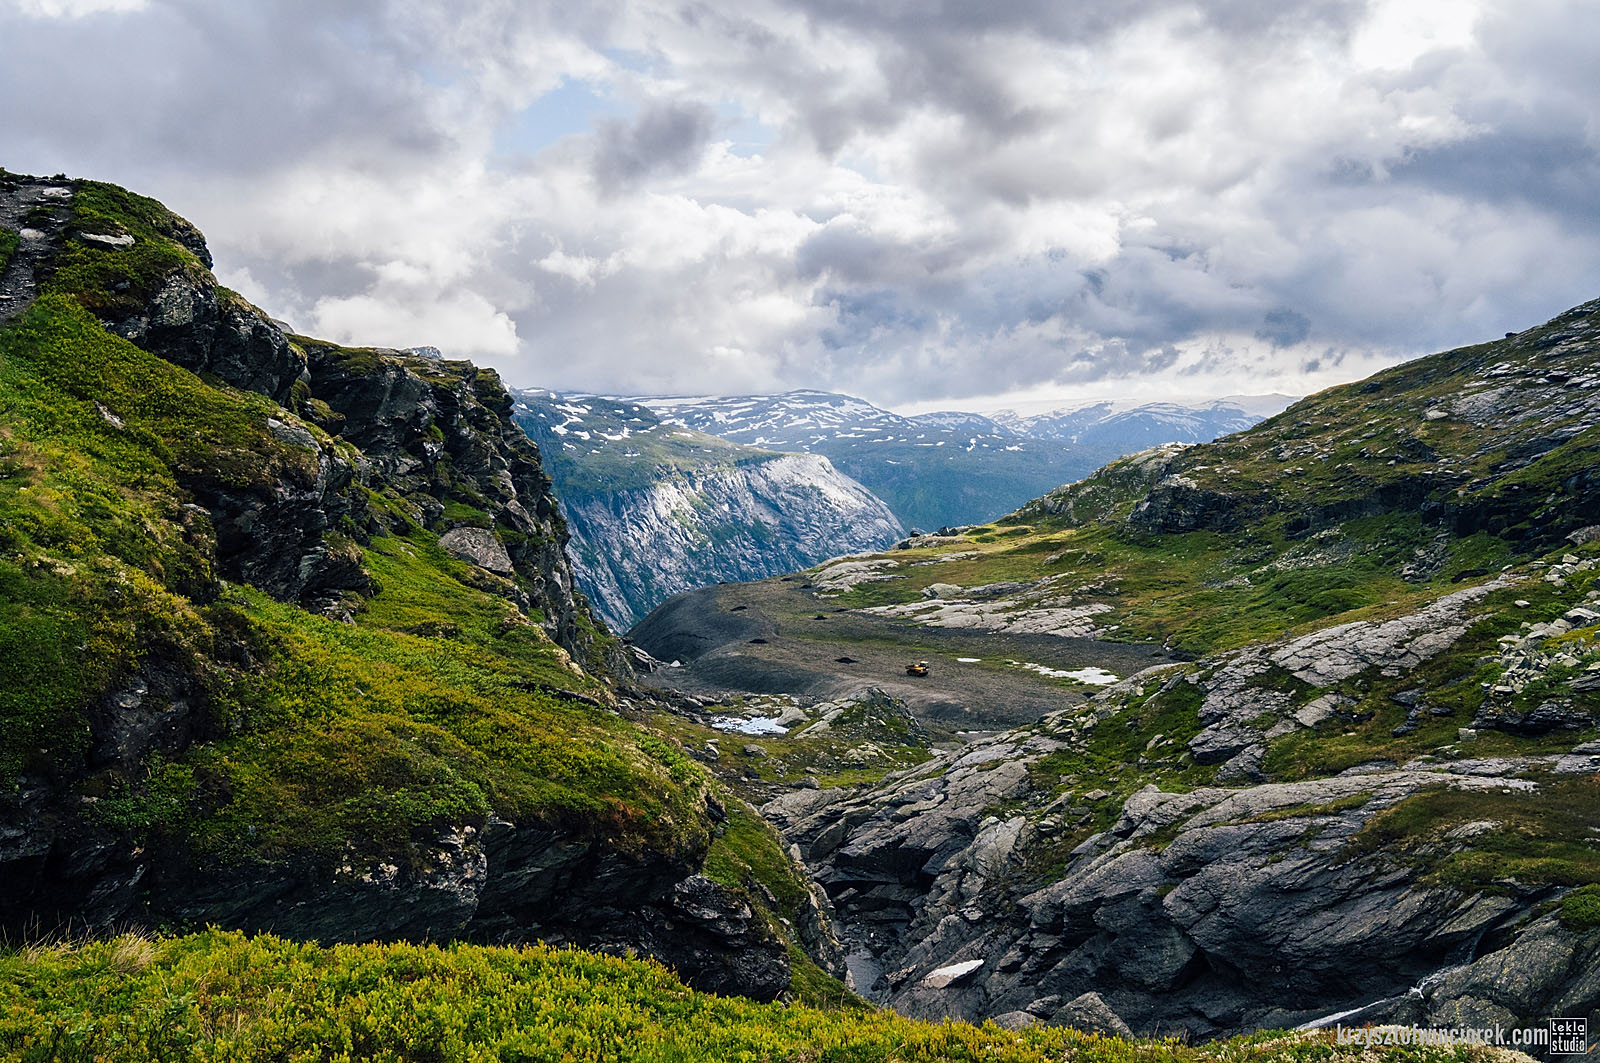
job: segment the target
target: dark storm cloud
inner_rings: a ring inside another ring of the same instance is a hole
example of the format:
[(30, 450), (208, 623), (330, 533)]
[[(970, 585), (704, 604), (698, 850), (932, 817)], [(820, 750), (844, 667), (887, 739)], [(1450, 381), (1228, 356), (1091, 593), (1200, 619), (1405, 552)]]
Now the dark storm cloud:
[(1261, 325), (1254, 333), (1255, 337), (1270, 342), (1274, 348), (1290, 347), (1304, 341), (1310, 333), (1310, 322), (1308, 318), (1288, 308), (1277, 308), (1265, 313)]
[(603, 187), (615, 189), (651, 176), (682, 173), (692, 168), (710, 140), (716, 121), (715, 113), (703, 104), (673, 102), (647, 108), (633, 123), (609, 118), (600, 124), (595, 134), (594, 174)]
[(1542, 122), (1532, 121), (1510, 128), (1494, 129), (1455, 143), (1410, 151), (1388, 170), (1392, 178), (1478, 202), (1493, 204), (1517, 203), (1560, 215), (1567, 224), (1592, 229), (1600, 226), (1600, 147), (1588, 140), (1585, 131), (1554, 118)]

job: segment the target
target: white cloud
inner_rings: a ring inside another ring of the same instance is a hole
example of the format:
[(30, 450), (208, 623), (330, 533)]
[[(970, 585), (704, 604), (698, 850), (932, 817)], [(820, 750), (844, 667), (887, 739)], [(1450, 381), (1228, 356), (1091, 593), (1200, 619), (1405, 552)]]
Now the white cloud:
[[(424, 342), (497, 362), (515, 382), (636, 392), (836, 387), (899, 403), (1071, 389), (1308, 390), (1390, 361), (1523, 327), (1600, 290), (1600, 109), (1591, 86), (1600, 16), (1569, 0), (1216, 3), (1141, 0), (1061, 5), (1040, 0), (929, 10), (822, 0), (759, 0), (737, 7), (626, 0), (599, 5), (431, 0), (334, 8), (276, 0), (236, 8), (176, 0), (141, 9), (123, 0), (16, 0), (0, 17), (14, 59), (0, 74), (13, 169), (68, 170), (119, 181), (163, 199), (207, 230), (222, 268), (270, 311), (341, 340), (408, 346)], [(130, 12), (119, 20), (35, 18), (119, 6)], [(50, 79), (69, 62), (83, 76)]]
[(510, 318), (477, 293), (461, 292), (446, 295), (412, 289), (409, 295), (393, 287), (385, 287), (363, 295), (318, 300), (311, 309), (310, 323), (313, 333), (342, 343), (405, 348), (426, 345), (440, 347), (452, 357), (468, 357), (494, 361), (516, 353), (518, 346), (517, 330)]
[(79, 18), (100, 13), (125, 13), (141, 11), (148, 7), (149, 0), (9, 0), (9, 4), (23, 15), (38, 18)]

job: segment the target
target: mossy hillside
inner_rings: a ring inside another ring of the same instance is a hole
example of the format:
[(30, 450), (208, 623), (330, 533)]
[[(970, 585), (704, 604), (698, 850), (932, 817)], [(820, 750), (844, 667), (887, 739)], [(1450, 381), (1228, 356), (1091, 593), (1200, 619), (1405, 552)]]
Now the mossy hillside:
[[(1530, 780), (1537, 786), (1486, 790), (1440, 789), (1417, 794), (1373, 816), (1347, 847), (1351, 854), (1382, 852), (1422, 870), (1426, 879), (1474, 891), (1503, 892), (1516, 887), (1600, 885), (1600, 854), (1596, 853), (1594, 839), (1595, 808), (1600, 800), (1600, 778), (1590, 775), (1558, 776), (1536, 772)], [(1573, 901), (1576, 920), (1586, 918), (1586, 900)]]
[(518, 1060), (665, 1061), (852, 1061), (909, 1060), (1017, 1063), (1352, 1063), (1382, 1059), (1415, 1063), (1505, 1063), (1526, 1057), (1476, 1046), (1371, 1048), (1338, 1045), (1329, 1034), (1258, 1033), (1206, 1045), (1186, 1045), (1174, 1039), (1130, 1042), (1058, 1028), (1006, 1031), (995, 1026), (911, 1021), (884, 1010), (831, 1010), (753, 1002), (692, 992), (658, 964), (536, 946), (516, 949), (464, 946), (350, 945), (325, 948), (261, 936), (208, 932), (179, 938), (136, 938), (27, 949), (0, 955), (0, 1047), (20, 1063), (194, 1061), (353, 1060), (477, 1063)]
[[(1553, 665), (1513, 694), (1497, 690), (1511, 652), (1505, 642), (1526, 635), (1530, 626), (1552, 622), (1600, 588), (1597, 570), (1582, 567), (1600, 558), (1600, 543), (1566, 547), (1500, 575), (1504, 583), (1464, 610), (1464, 632), (1451, 646), (1401, 675), (1385, 675), (1376, 668), (1321, 690), (1280, 668), (1267, 669), (1246, 682), (1276, 707), (1256, 721), (1264, 732), (1315, 698), (1331, 692), (1345, 699), (1326, 720), (1267, 741), (1264, 774), (1272, 783), (1323, 778), (1363, 765), (1446, 764), (1467, 758), (1549, 758), (1600, 735), (1600, 694), (1568, 685), (1600, 657), (1600, 638), (1593, 627), (1579, 627), (1539, 642), (1543, 655), (1575, 661)], [(1198, 713), (1204, 683), (1230, 660), (1226, 652), (1186, 665), (1174, 665), (1026, 729), (1065, 746), (1028, 762), (1031, 792), (1020, 801), (985, 810), (1002, 818), (1023, 813), (1031, 823), (1023, 854), (1023, 873), (1029, 882), (1058, 879), (1079, 843), (1114, 824), (1124, 799), (1148, 784), (1171, 793), (1218, 784), (1218, 766), (1196, 764), (1187, 745), (1202, 727)], [(1445, 846), (1450, 883), (1466, 890), (1495, 889), (1495, 867), (1532, 888), (1596, 881), (1600, 860), (1585, 839), (1594, 814), (1541, 784), (1538, 794), (1518, 796), (1503, 817), (1486, 797), (1481, 815), (1497, 824), (1491, 831), (1441, 841), (1428, 815), (1393, 820), (1389, 847), (1398, 853), (1422, 853), (1418, 867), (1433, 877), (1436, 846)], [(1408, 584), (1395, 597), (1292, 628), (1290, 634), (1348, 621), (1382, 622), (1412, 613), (1460, 583)], [(1478, 719), (1516, 718), (1553, 699), (1569, 709), (1571, 722), (1541, 734), (1495, 729)], [(908, 569), (908, 582), (935, 578), (975, 559)], [(1337, 808), (1286, 811), (1311, 825)], [(938, 556), (925, 548), (886, 555)], [(972, 551), (970, 536), (954, 549)], [(1480, 536), (1461, 541), (1477, 550)], [(1033, 529), (1013, 541), (1025, 544)]]
[(0, 274), (3, 274), (19, 244), (19, 236), (17, 232), (0, 225)]
[[(1474, 502), (1514, 497), (1536, 502), (1518, 519), (1494, 529), (1512, 541), (1549, 522), (1544, 509), (1558, 505), (1539, 496), (1579, 469), (1592, 469), (1598, 435), (1577, 410), (1549, 426), (1512, 417), (1469, 422), (1452, 412), (1456, 401), (1500, 386), (1514, 391), (1560, 383), (1587, 369), (1591, 356), (1587, 345), (1595, 303), (1572, 309), (1546, 323), (1504, 339), (1436, 354), (1378, 373), (1366, 381), (1322, 391), (1248, 431), (1186, 453), (1173, 471), (1191, 478), (1198, 487), (1244, 496), (1263, 491), (1305, 513), (1336, 513), (1346, 502), (1381, 497), (1387, 488), (1415, 483), (1420, 490), (1415, 504), (1435, 502), (1466, 509)], [(1555, 446), (1529, 446), (1535, 434), (1563, 442)]]
[(213, 653), (215, 631), (200, 610), (214, 588), (212, 531), (204, 518), (184, 509), (180, 477), (250, 484), (305, 474), (302, 454), (276, 444), (265, 424), (269, 404), (255, 396), (220, 391), (104, 332), (85, 310), (60, 296), (45, 296), (0, 336), (0, 388), (7, 410), (0, 440), (0, 576), (5, 586), (0, 652), (9, 679), (0, 690), (0, 708), (9, 738), (2, 761), (8, 780), (25, 761), (53, 762), (81, 751), (87, 737), (81, 713), (91, 698), (149, 654), (172, 655), (203, 675), (199, 661)]
[[(856, 607), (914, 602), (933, 581), (969, 586), (1048, 580), (1050, 596), (1072, 604), (1104, 603), (1112, 612), (1095, 619), (1113, 638), (1161, 643), (1197, 655), (1307, 629), (1358, 610), (1417, 602), (1544, 554), (1574, 527), (1597, 520), (1595, 477), (1600, 441), (1588, 400), (1597, 305), (1587, 304), (1511, 338), (1418, 359), (1363, 382), (1327, 390), (1246, 431), (1206, 445), (1163, 448), (1113, 462), (1086, 479), (1053, 492), (993, 524), (966, 529), (958, 541), (880, 555), (904, 563), (891, 580), (861, 584), (838, 601)], [(966, 554), (974, 556), (921, 566), (915, 564)]]
[[(74, 182), (71, 217), (67, 227), (67, 238), (44, 291), (73, 295), (90, 311), (103, 319), (120, 319), (139, 312), (174, 272), (186, 271), (197, 279), (205, 277), (211, 265), (200, 234), (192, 225), (157, 202), (113, 185), (90, 181)], [(82, 239), (85, 234), (114, 237), (131, 236), (135, 240), (131, 246), (115, 247)]]
[[(175, 817), (151, 817), (150, 840), (190, 848), (201, 865), (308, 858), (327, 868), (354, 855), (359, 863), (418, 859), (415, 844), (439, 829), (466, 824), (481, 826), (490, 814), (524, 825), (535, 823), (690, 865), (698, 860), (709, 842), (700, 770), (668, 745), (624, 719), (565, 697), (550, 683), (566, 672), (514, 645), (505, 656), (486, 652), (482, 644), (339, 624), (273, 601), (253, 591), (235, 591), (228, 598), (269, 647), (273, 668), (263, 677), (242, 677), (225, 690), (230, 734), (190, 750), (176, 768), (196, 780), (187, 809)], [(115, 802), (95, 814), (128, 814)]]
[[(1283, 534), (1281, 518), (1241, 536), (1205, 531), (1156, 536), (1138, 534), (1119, 523), (1095, 523), (1080, 527), (1023, 526), (1002, 537), (993, 525), (966, 530), (959, 543), (873, 555), (900, 563), (888, 580), (862, 583), (828, 604), (856, 608), (917, 602), (933, 582), (969, 587), (1006, 582), (1037, 583), (1054, 605), (1104, 604), (1110, 611), (1093, 618), (1112, 640), (1161, 643), (1183, 653), (1201, 655), (1317, 627), (1350, 611), (1388, 603), (1419, 603), (1457, 585), (1454, 578), (1467, 565), (1453, 562), (1426, 584), (1408, 583), (1399, 572), (1429, 535), (1415, 516), (1391, 515), (1350, 521), (1335, 535), (1306, 545)], [(1453, 557), (1470, 558), (1473, 568), (1500, 554), (1474, 538), (1450, 544)]]
[(5, 779), (24, 767), (74, 776), (90, 741), (89, 708), (102, 694), (157, 658), (186, 675), (207, 706), (203, 741), (171, 762), (123, 765), (77, 781), (98, 822), (160, 844), (185, 847), (202, 863), (303, 857), (325, 865), (350, 844), (371, 860), (409, 858), (422, 834), (448, 823), (480, 821), (489, 813), (539, 822), (692, 861), (708, 843), (697, 770), (647, 731), (559, 691), (602, 693), (534, 625), (521, 622), (505, 599), (469, 585), (470, 568), (443, 555), (430, 531), (373, 538), (366, 559), (381, 585), (354, 626), (334, 623), (240, 587), (217, 593), (209, 523), (183, 507), (190, 478), (250, 483), (300, 475), (305, 451), (277, 444), (266, 427), (267, 416), (291, 417), (258, 396), (213, 386), (103, 331), (82, 307), (60, 296), (46, 296), (0, 338), (0, 384), (6, 409), (0, 489), (0, 584), (6, 591), (0, 617), (0, 723), (6, 728)]

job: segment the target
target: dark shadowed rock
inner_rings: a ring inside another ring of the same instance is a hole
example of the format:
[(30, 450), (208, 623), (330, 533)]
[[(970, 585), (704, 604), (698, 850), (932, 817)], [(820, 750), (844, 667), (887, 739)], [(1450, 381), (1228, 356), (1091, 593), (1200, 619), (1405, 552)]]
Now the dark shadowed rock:
[(1050, 1017), (1048, 1024), (1052, 1026), (1067, 1026), (1084, 1032), (1100, 1034), (1113, 1037), (1132, 1038), (1133, 1034), (1130, 1028), (1096, 992), (1086, 992), (1064, 1005)]

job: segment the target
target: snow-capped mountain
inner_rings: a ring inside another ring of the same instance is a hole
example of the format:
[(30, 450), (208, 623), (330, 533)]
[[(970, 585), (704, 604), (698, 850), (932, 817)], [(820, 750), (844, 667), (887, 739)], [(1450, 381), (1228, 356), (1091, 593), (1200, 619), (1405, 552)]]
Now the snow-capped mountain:
[(1191, 405), (1168, 402), (1134, 404), (1103, 401), (1029, 414), (1007, 409), (992, 414), (990, 420), (999, 428), (1034, 438), (1057, 439), (1085, 446), (1119, 449), (1126, 453), (1167, 442), (1201, 443), (1245, 429), (1286, 407), (1292, 400), (1286, 396), (1251, 396), (1222, 399)]
[(662, 421), (650, 409), (632, 402), (534, 389), (515, 392), (514, 420), (538, 443), (572, 536), (567, 549), (576, 580), (598, 614), (620, 632), (673, 593), (718, 582), (752, 580), (805, 568), (841, 553), (880, 549), (904, 535), (904, 529), (884, 501), (838, 470), (821, 454), (785, 453), (753, 447)]
[(827, 455), (834, 465), (882, 498), (906, 525), (927, 530), (990, 520), (1059, 485), (1081, 478), (1108, 460), (1166, 441), (1199, 442), (1240, 430), (1263, 418), (1240, 404), (1225, 399), (1192, 407), (1169, 403), (1149, 403), (1138, 406), (1105, 402), (1030, 414), (1008, 411), (989, 416), (963, 411), (942, 411), (908, 417), (885, 410), (855, 396), (799, 389), (775, 395), (638, 397), (622, 400), (656, 411), (664, 420), (741, 443), (779, 450), (801, 450)]

